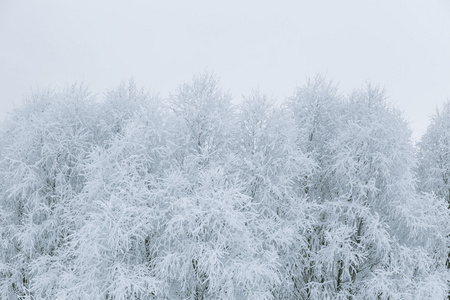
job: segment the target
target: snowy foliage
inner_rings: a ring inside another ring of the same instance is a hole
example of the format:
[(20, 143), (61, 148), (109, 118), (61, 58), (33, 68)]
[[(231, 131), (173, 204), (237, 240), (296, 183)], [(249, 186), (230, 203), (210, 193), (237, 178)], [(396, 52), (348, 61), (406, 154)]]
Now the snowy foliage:
[(102, 102), (97, 100), (81, 85), (75, 85), (61, 92), (38, 92), (10, 117), (0, 131), (0, 299), (446, 299), (449, 279), (447, 268), (449, 217), (448, 210), (450, 157), (449, 104), (436, 114), (416, 153), (410, 139), (410, 132), (400, 113), (386, 102), (383, 91), (370, 85), (347, 96), (341, 95), (335, 85), (320, 76), (311, 79), (282, 104), (256, 90), (237, 106), (231, 104), (232, 96), (223, 91), (216, 77), (205, 73), (182, 85), (166, 100), (161, 100), (137, 88), (132, 81), (106, 93)]
[(439, 111), (438, 109), (431, 119), (431, 123), (419, 144), (419, 150), (418, 154), (420, 162), (419, 169), (419, 185), (422, 190), (428, 192), (433, 192), (447, 201), (450, 207), (450, 101), (447, 101)]

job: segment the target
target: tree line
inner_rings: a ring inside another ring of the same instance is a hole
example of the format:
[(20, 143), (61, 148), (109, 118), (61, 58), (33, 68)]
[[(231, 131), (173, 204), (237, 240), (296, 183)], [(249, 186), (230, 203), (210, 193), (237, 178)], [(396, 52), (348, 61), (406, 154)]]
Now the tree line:
[(401, 112), (387, 102), (383, 90), (369, 85), (344, 96), (333, 83), (322, 76), (309, 79), (281, 104), (259, 91), (254, 91), (237, 106), (231, 104), (232, 96), (223, 91), (218, 80), (212, 74), (204, 73), (183, 84), (167, 99), (160, 99), (140, 89), (131, 81), (107, 92), (100, 101), (83, 85), (75, 85), (60, 91), (37, 91), (3, 123), (0, 134), (0, 298), (5, 299), (443, 299), (447, 298), (449, 273), (447, 269), (450, 191), (450, 102), (433, 116), (430, 126), (417, 147), (411, 142), (411, 132)]

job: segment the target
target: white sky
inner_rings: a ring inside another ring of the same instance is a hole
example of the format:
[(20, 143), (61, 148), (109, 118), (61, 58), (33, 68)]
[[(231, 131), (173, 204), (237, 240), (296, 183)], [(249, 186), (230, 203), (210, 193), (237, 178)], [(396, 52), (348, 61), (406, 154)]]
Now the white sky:
[(450, 0), (389, 0), (367, 1), (358, 0), (298, 1), (212, 1), (125, 1), (0, 0), (0, 120), (30, 93), (31, 89), (60, 87), (82, 81), (90, 87), (91, 91), (100, 95), (106, 90), (133, 76), (139, 85), (165, 97), (180, 84), (191, 79), (192, 75), (207, 69), (214, 72), (221, 80), (223, 88), (230, 90), (237, 101), (255, 88), (281, 99), (293, 94), (295, 87), (305, 83), (305, 78), (322, 72), (339, 85), (344, 93), (370, 82), (385, 87), (390, 100), (404, 111), (416, 138), (425, 131), (430, 116), (450, 95)]

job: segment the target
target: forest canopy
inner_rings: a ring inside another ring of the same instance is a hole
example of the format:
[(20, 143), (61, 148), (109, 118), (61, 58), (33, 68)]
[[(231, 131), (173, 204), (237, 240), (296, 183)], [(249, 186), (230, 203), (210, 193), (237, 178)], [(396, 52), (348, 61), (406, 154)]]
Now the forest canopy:
[(217, 78), (205, 72), (183, 84), (167, 99), (161, 99), (140, 89), (131, 81), (105, 93), (102, 99), (93, 96), (84, 85), (74, 85), (61, 91), (36, 92), (3, 123), (0, 133), (0, 299), (447, 299), (449, 274), (446, 264), (449, 244), (450, 164), (450, 107), (448, 103), (433, 116), (430, 126), (418, 146), (413, 145), (409, 128), (400, 111), (387, 102), (383, 90), (370, 85), (344, 96), (333, 83), (322, 76), (313, 77), (282, 102), (258, 91), (251, 93), (239, 105), (232, 105), (232, 95), (223, 91)]

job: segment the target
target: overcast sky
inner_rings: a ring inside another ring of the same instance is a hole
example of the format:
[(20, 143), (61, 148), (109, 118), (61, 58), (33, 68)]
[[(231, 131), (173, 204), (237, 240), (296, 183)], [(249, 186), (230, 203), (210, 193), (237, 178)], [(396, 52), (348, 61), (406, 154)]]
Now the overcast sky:
[(82, 81), (101, 97), (104, 91), (133, 76), (139, 85), (165, 97), (180, 84), (191, 79), (192, 75), (207, 69), (214, 72), (221, 80), (222, 86), (233, 94), (237, 101), (256, 88), (281, 100), (293, 94), (295, 87), (304, 84), (306, 78), (321, 72), (340, 86), (341, 91), (348, 92), (369, 82), (384, 87), (391, 102), (404, 111), (416, 138), (426, 130), (430, 114), (450, 97), (450, 0), (388, 0), (366, 1), (357, 0), (299, 1), (124, 1), (0, 0), (0, 115), (2, 119), (34, 89), (59, 87)]

